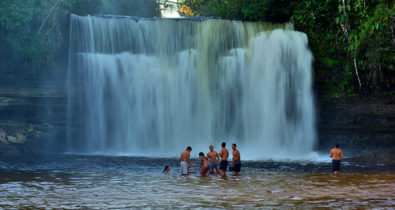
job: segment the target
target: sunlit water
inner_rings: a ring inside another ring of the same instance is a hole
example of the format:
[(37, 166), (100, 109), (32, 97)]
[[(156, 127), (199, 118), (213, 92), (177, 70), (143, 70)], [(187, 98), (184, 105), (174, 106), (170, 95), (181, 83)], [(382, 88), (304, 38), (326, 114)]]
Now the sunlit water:
[[(179, 175), (179, 166), (176, 159), (152, 159), (148, 158), (62, 155), (58, 156), (0, 161), (0, 208), (19, 208), (30, 207), (37, 208), (41, 207), (50, 208), (142, 208), (146, 207), (159, 208), (220, 208), (295, 207), (299, 208), (314, 207), (334, 207), (367, 208), (382, 207), (395, 208), (395, 177), (394, 168), (376, 165), (364, 166), (343, 163), (343, 173), (339, 176), (331, 175), (329, 163), (277, 162), (243, 162), (241, 177), (235, 177), (230, 175), (226, 178), (221, 178), (217, 175), (211, 175), (207, 177), (200, 177), (197, 167), (193, 169), (194, 173), (186, 177)], [(169, 175), (162, 174), (163, 167), (167, 164), (171, 166), (171, 171)]]

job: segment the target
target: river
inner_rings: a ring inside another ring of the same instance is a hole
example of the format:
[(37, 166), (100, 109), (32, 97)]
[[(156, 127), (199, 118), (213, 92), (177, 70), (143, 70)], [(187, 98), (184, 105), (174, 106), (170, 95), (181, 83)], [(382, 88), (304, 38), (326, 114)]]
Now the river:
[[(125, 208), (267, 208), (321, 208), (325, 207), (338, 208), (395, 208), (395, 170), (389, 166), (381, 165), (362, 165), (344, 162), (342, 166), (343, 174), (336, 176), (330, 174), (330, 162), (291, 162), (249, 161), (243, 162), (241, 176), (235, 177), (230, 174), (225, 178), (215, 175), (201, 177), (198, 172), (198, 168), (193, 168), (190, 176), (180, 176), (178, 160), (174, 158), (155, 158), (133, 157), (99, 156), (59, 155), (0, 160), (0, 208), (92, 208), (96, 209)], [(166, 175), (162, 173), (164, 165), (170, 165), (171, 169), (170, 173)]]

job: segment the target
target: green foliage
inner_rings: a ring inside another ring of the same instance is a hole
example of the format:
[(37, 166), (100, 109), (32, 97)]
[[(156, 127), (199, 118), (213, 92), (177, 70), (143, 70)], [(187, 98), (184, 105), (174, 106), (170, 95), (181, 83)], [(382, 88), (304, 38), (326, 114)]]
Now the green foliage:
[[(310, 45), (317, 60), (326, 65), (328, 71), (332, 71), (333, 78), (330, 82), (332, 87), (343, 95), (349, 94), (351, 90), (370, 94), (382, 90), (390, 90), (394, 88), (394, 71), (393, 67), (394, 45), (392, 28), (394, 27), (394, 13), (393, 4), (389, 1), (382, 0), (376, 1), (362, 0), (356, 1), (346, 0), (328, 1), (304, 1), (297, 3), (297, 9), (292, 18), (297, 29), (307, 33), (310, 41)], [(362, 87), (360, 90), (355, 69), (356, 67), (361, 79)], [(335, 73), (334, 69), (341, 69)], [(358, 62), (354, 65), (354, 59)]]
[(70, 12), (76, 14), (80, 15), (84, 15), (109, 14), (118, 15), (137, 16), (142, 17), (153, 16), (160, 16), (159, 5), (156, 0), (65, 0), (65, 4), (67, 5)]
[[(160, 16), (159, 6), (155, 0), (0, 0), (0, 79), (2, 79), (10, 85), (14, 83), (29, 83), (29, 85), (36, 85), (41, 74), (48, 70), (59, 66), (59, 59), (63, 60), (67, 60), (64, 55), (67, 54), (68, 26), (69, 25), (68, 18), (69, 13), (73, 13), (81, 15), (93, 14), (108, 14), (129, 15), (146, 17), (147, 14)], [(3, 85), (4, 81), (0, 81)]]
[(292, 15), (291, 2), (290, 0), (222, 0), (185, 0), (180, 2), (185, 5), (191, 8), (192, 12), (191, 15), (196, 16), (217, 16), (225, 18), (233, 18), (254, 21), (259, 20), (261, 21), (280, 22), (280, 23), (288, 21)]
[(389, 89), (394, 83), (394, 75), (395, 71), (394, 67), (395, 53), (393, 32), (395, 16), (394, 10), (387, 7), (384, 1), (379, 1), (372, 10), (367, 13), (358, 17), (362, 20), (360, 25), (356, 26), (356, 30), (353, 31), (355, 56), (360, 59), (359, 65), (364, 74), (364, 78), (366, 85), (373, 89)]
[(336, 49), (340, 42), (336, 42), (337, 34), (332, 32), (337, 28), (335, 21), (334, 23), (333, 18), (333, 10), (337, 10), (337, 3), (334, 3), (334, 1), (325, 1), (320, 0), (316, 1), (302, 1), (297, 3), (293, 3), (294, 7), (294, 11), (291, 20), (294, 22), (296, 29), (305, 32), (308, 36), (311, 48), (314, 54), (317, 61), (325, 64), (329, 67), (333, 67), (335, 64), (339, 64), (341, 62), (338, 59), (339, 52)]
[(0, 66), (2, 73), (16, 71), (27, 71), (27, 73), (22, 75), (29, 77), (27, 79), (36, 79), (34, 72), (43, 66), (48, 65), (50, 47), (48, 44), (47, 39), (37, 32), (41, 22), (42, 17), (47, 5), (46, 2), (38, 0), (33, 1), (16, 0), (12, 1), (1, 1), (0, 4), (0, 61)]

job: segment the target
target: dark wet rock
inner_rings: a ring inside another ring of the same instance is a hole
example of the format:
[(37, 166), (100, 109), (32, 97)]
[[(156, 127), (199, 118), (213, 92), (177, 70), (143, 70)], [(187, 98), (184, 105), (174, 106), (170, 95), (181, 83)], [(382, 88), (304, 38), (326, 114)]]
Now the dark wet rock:
[(384, 151), (384, 152), (368, 154), (360, 156), (344, 159), (347, 161), (364, 164), (379, 164), (394, 165), (395, 167), (395, 151)]
[(359, 98), (327, 98), (318, 96), (317, 104), (318, 114), (317, 129), (318, 127), (318, 140), (317, 149), (324, 152), (328, 152), (337, 143), (339, 143), (346, 156), (354, 156), (357, 154), (366, 154), (374, 152), (379, 152), (385, 150), (393, 150), (395, 147), (395, 102), (389, 98), (367, 98), (363, 99)]
[(46, 146), (48, 141), (64, 141), (65, 137), (64, 133), (65, 127), (66, 98), (63, 90), (58, 90), (54, 88), (36, 89), (0, 89), (0, 155), (15, 156), (21, 156), (50, 151)]
[(7, 140), (7, 135), (5, 131), (1, 130), (0, 131), (0, 143), (6, 144), (10, 144), (9, 143)]
[(17, 137), (11, 136), (7, 136), (7, 139), (9, 143), (19, 143), (17, 139)]
[(7, 106), (12, 104), (15, 103), (15, 99), (14, 99), (7, 97), (0, 97), (0, 106)]
[(24, 143), (26, 140), (26, 136), (24, 134), (18, 133), (16, 134), (17, 142), (18, 143)]

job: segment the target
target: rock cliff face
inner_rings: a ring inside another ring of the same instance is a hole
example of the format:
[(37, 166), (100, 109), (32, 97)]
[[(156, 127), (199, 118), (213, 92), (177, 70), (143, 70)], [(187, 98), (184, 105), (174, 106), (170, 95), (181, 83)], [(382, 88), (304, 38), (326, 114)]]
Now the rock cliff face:
[(34, 153), (48, 152), (48, 142), (59, 142), (64, 141), (65, 125), (65, 115), (66, 99), (62, 91), (52, 88), (42, 89), (0, 89), (0, 155), (27, 155)]
[(318, 121), (317, 126), (319, 135), (318, 150), (327, 150), (332, 147), (335, 143), (339, 143), (347, 151), (355, 155), (387, 149), (394, 149), (395, 141), (395, 103), (388, 99), (382, 99), (372, 98), (363, 100), (358, 98), (342, 99), (329, 99), (319, 98), (318, 103)]

